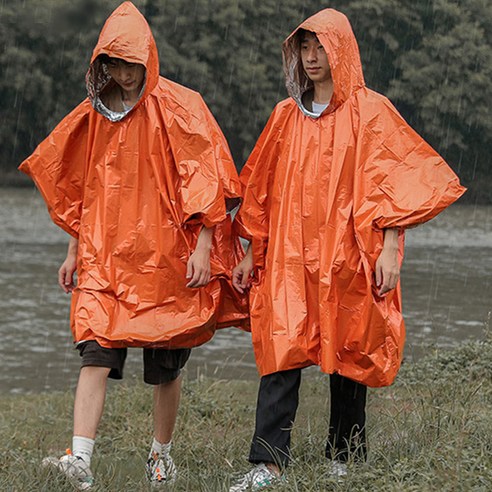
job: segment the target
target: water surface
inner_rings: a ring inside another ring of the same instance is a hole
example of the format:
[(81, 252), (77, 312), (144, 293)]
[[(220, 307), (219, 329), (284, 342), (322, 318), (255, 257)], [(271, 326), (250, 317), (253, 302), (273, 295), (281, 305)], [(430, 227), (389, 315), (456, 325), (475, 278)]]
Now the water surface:
[[(68, 235), (51, 223), (43, 202), (36, 189), (0, 189), (0, 392), (21, 393), (66, 389), (75, 385), (79, 367), (78, 353), (73, 349), (69, 325), (69, 297), (57, 287), (57, 271), (66, 254)], [(404, 309), (408, 335), (405, 355), (410, 361), (436, 348), (449, 348), (465, 340), (482, 338), (492, 307), (492, 208), (454, 205), (429, 223), (407, 232), (407, 246), (402, 278)], [(203, 374), (226, 378), (247, 378), (256, 379), (257, 375), (248, 334), (236, 329), (219, 331), (211, 342), (194, 350), (187, 369), (188, 378)], [(124, 377), (141, 377), (141, 349), (131, 349)]]

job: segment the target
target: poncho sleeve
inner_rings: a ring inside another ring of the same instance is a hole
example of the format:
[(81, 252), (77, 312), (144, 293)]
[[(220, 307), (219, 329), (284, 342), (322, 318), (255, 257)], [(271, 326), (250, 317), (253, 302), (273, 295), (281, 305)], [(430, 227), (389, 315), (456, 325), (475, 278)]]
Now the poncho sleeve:
[(78, 239), (84, 189), (85, 167), (87, 155), (87, 142), (88, 136), (90, 103), (86, 100), (79, 105), (60, 122), (51, 133), (19, 167), (21, 171), (29, 175), (34, 181), (45, 201), (52, 220), (59, 226), (74, 237)]
[(227, 210), (238, 204), (241, 196), (241, 187), (233, 161), (225, 138), (216, 121), (200, 95), (192, 92), (192, 98), (188, 92), (189, 101), (182, 106), (175, 103), (171, 115), (170, 107), (166, 108), (167, 129), (171, 148), (179, 176), (178, 197), (183, 223), (192, 224), (201, 223), (207, 227), (211, 227), (220, 223), (225, 219)]
[(278, 146), (280, 142), (281, 116), (281, 111), (277, 105), (272, 113), (251, 154), (241, 172), (240, 179), (243, 186), (243, 202), (234, 222), (234, 226), (240, 236), (250, 241), (253, 252), (254, 266), (263, 269), (269, 232), (269, 199), (277, 162), (279, 158)]
[(383, 96), (373, 93), (368, 99), (360, 102), (360, 122), (357, 140), (354, 186), (354, 219), (356, 232), (364, 250), (371, 250), (371, 235), (386, 228), (408, 228), (430, 220), (455, 201), (467, 190), (459, 184), (459, 179), (438, 153), (417, 134), (406, 122), (391, 103)]

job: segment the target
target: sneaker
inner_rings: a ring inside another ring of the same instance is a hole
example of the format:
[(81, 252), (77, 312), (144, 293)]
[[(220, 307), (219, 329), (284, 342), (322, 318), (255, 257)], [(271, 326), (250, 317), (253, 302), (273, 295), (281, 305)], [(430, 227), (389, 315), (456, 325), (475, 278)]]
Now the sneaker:
[(152, 487), (159, 487), (162, 485), (169, 485), (174, 483), (177, 476), (177, 469), (170, 455), (166, 454), (161, 456), (154, 452), (152, 452), (146, 464), (146, 473)]
[(332, 477), (338, 482), (342, 482), (348, 473), (347, 464), (336, 460), (329, 460), (328, 463), (328, 474)]
[(242, 479), (236, 484), (230, 487), (229, 492), (242, 492), (247, 491), (256, 492), (267, 488), (285, 479), (281, 476), (279, 476), (268, 468), (264, 463), (260, 463), (242, 477)]
[(63, 473), (73, 486), (78, 490), (87, 490), (91, 489), (94, 483), (94, 478), (88, 464), (81, 458), (72, 454), (69, 449), (66, 454), (60, 458), (52, 457), (48, 457), (42, 460), (42, 467), (53, 468)]

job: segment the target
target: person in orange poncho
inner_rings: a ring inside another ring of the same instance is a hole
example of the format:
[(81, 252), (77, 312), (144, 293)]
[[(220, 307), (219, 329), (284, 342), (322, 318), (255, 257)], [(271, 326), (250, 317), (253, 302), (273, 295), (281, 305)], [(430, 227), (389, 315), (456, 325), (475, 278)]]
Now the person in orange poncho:
[(241, 235), (251, 241), (246, 257), (233, 272), (233, 282), (241, 293), (248, 287), (251, 271), (256, 273), (250, 292), (252, 341), (261, 378), (250, 462), (257, 465), (230, 491), (258, 490), (277, 480), (289, 459), (290, 431), (297, 409), (301, 369), (315, 364), (330, 375), (331, 413), (326, 453), (333, 474), (339, 477), (346, 473), (346, 463), (350, 458), (363, 460), (366, 456), (365, 419), (366, 388), (386, 386), (393, 382), (401, 362), (405, 335), (398, 278), (403, 254), (404, 229), (428, 221), (457, 199), (464, 191), (455, 175), (438, 154), (412, 130), (386, 98), (365, 87), (357, 43), (347, 18), (336, 10), (326, 9), (307, 19), (283, 43), (283, 56), (287, 87), (290, 97), (277, 105), (241, 174), (244, 190), (244, 200), (236, 220)]
[[(59, 272), (59, 283), (66, 293), (72, 292), (71, 325), (74, 339), (82, 357), (82, 365), (75, 400), (73, 450), (61, 459), (48, 458), (45, 463), (61, 470), (81, 489), (90, 488), (93, 482), (90, 464), (96, 432), (103, 409), (107, 376), (121, 380), (127, 347), (144, 347), (144, 380), (154, 386), (154, 439), (146, 471), (152, 484), (171, 483), (177, 474), (169, 452), (180, 395), (180, 371), (190, 355), (190, 348), (208, 341), (217, 327), (244, 326), (248, 319), (247, 303), (230, 285), (230, 272), (243, 255), (238, 236), (231, 235), (231, 221), (227, 212), (240, 201), (241, 186), (225, 138), (199, 94), (159, 76), (159, 65), (156, 45), (146, 20), (130, 2), (125, 2), (112, 13), (101, 32), (86, 78), (89, 97), (74, 109), (19, 168), (33, 178), (45, 200), (53, 221), (72, 236), (67, 257)], [(79, 278), (76, 286), (74, 282), (75, 270)]]

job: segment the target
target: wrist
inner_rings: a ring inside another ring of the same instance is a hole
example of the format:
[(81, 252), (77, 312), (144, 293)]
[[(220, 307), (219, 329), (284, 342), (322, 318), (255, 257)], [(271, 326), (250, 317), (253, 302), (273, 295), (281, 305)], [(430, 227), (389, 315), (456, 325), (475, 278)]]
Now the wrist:
[(397, 251), (398, 249), (398, 230), (393, 228), (391, 229), (386, 229), (384, 232), (384, 236), (383, 249), (390, 252)]
[(253, 259), (252, 255), (248, 255), (243, 258), (242, 263), (243, 266), (249, 269), (252, 269), (253, 267)]
[(211, 242), (209, 243), (204, 243), (206, 244), (201, 243), (197, 244), (195, 250), (195, 252), (206, 253), (210, 253), (212, 248), (212, 244)]
[(75, 256), (77, 255), (78, 245), (78, 240), (74, 238), (71, 238), (68, 245), (67, 257), (70, 256)]
[(69, 247), (67, 251), (67, 258), (70, 257), (77, 257), (78, 250), (77, 246), (73, 247)]
[(384, 243), (383, 247), (383, 251), (390, 253), (397, 253), (398, 251), (398, 243)]
[(253, 261), (253, 253), (252, 244), (251, 242), (248, 246), (245, 256), (245, 259), (247, 259), (251, 261)]
[(67, 254), (65, 261), (67, 263), (77, 263), (77, 256), (74, 254)]

